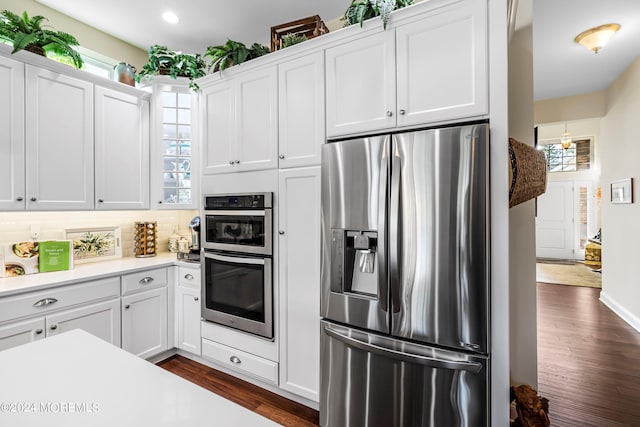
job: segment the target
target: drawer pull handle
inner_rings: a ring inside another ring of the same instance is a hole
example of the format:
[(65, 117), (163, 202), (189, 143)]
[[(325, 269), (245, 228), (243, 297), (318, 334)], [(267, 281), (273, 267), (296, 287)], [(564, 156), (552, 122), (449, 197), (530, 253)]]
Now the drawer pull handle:
[(128, 304), (124, 306), (125, 309), (129, 309), (130, 307), (130, 305)]
[(144, 285), (153, 281), (155, 279), (153, 278), (148, 276), (139, 280), (139, 284)]
[(406, 113), (407, 112), (403, 109), (400, 109), (399, 111), (400, 115), (405, 115)]
[(188, 280), (193, 280), (194, 276), (191, 274), (187, 274), (183, 277)]
[(56, 330), (58, 327), (58, 325), (56, 324), (52, 325), (51, 325), (50, 329), (52, 330)]
[(24, 200), (24, 198), (20, 196), (16, 198), (16, 201), (20, 202)]
[(33, 304), (33, 307), (41, 307), (53, 304), (58, 301), (57, 299), (53, 298), (45, 298), (38, 301)]
[(40, 329), (36, 329), (35, 332), (36, 335), (39, 335), (43, 333), (43, 329), (39, 328)]
[(236, 356), (231, 356), (229, 360), (233, 363), (237, 365), (241, 364), (241, 360)]

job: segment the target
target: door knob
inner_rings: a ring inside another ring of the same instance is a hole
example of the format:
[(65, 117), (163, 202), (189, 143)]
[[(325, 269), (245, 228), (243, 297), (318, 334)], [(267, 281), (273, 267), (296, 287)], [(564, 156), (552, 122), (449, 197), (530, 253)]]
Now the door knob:
[(233, 159), (232, 161), (231, 159), (229, 162), (230, 165), (233, 165), (234, 163)]
[(98, 199), (99, 204), (100, 203), (103, 203), (105, 201), (102, 199)]
[(130, 307), (130, 305), (128, 304), (124, 306), (125, 309), (129, 309)]
[(400, 115), (405, 115), (406, 111), (404, 109), (400, 109), (399, 111)]
[(387, 111), (386, 115), (389, 117), (392, 117), (393, 116), (393, 112), (391, 111)]
[(36, 197), (32, 197), (31, 196), (30, 201), (35, 202), (37, 200)]
[(43, 333), (43, 329), (39, 329), (41, 328), (37, 329), (36, 328), (35, 333), (37, 335), (39, 335)]
[(234, 162), (235, 164), (239, 164), (241, 162), (239, 160), (235, 160)]
[(21, 198), (20, 196), (16, 198), (16, 201), (20, 202), (24, 200), (22, 196)]
[(279, 157), (279, 159), (285, 159), (285, 155), (284, 154), (280, 154)]
[(51, 325), (50, 329), (52, 330), (56, 330), (58, 327), (58, 325), (54, 324), (55, 325)]
[(283, 230), (279, 230), (279, 234), (282, 235), (286, 234), (285, 233), (285, 231)]

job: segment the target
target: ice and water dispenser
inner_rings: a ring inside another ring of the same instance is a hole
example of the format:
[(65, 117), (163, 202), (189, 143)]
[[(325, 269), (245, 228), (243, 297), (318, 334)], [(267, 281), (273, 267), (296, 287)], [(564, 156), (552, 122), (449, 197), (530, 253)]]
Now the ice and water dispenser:
[(332, 233), (331, 264), (332, 271), (331, 290), (335, 292), (344, 293), (360, 294), (373, 297), (377, 296), (378, 290), (378, 274), (376, 265), (378, 260), (378, 233), (371, 231), (333, 229)]

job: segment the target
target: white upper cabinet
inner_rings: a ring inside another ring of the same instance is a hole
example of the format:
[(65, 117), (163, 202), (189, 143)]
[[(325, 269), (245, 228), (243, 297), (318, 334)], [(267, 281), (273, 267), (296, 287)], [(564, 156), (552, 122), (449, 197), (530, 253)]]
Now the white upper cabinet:
[(24, 64), (8, 58), (0, 57), (0, 154), (0, 191), (0, 210), (24, 210), (26, 205), (25, 186), (25, 145), (24, 135), (25, 127), (24, 116), (25, 112), (24, 95)]
[(326, 50), (327, 137), (371, 132), (398, 127), (418, 126), (482, 116), (488, 114), (487, 16), (486, 1), (462, 0), (445, 4), (435, 3), (419, 15), (393, 15), (388, 28), (359, 39), (351, 40)]
[(395, 126), (396, 101), (395, 96), (395, 50), (394, 31), (387, 30), (348, 42), (326, 50), (326, 109), (327, 137), (346, 134), (353, 134), (389, 128)]
[(208, 174), (277, 168), (278, 131), (277, 66), (254, 70), (235, 77), (225, 78), (220, 82), (202, 89), (201, 100), (203, 119), (202, 127), (203, 135), (203, 173)]
[(486, 2), (478, 1), (464, 1), (412, 23), (400, 26), (396, 30), (397, 60), (397, 126), (404, 126), (459, 119), (488, 113), (487, 36)]
[(279, 107), (279, 168), (297, 167), (320, 164), (320, 149), (325, 140), (324, 105), (324, 57), (321, 51), (313, 54), (279, 64), (278, 83), (279, 93), (278, 97)]
[(26, 64), (26, 103), (29, 112), (26, 116), (26, 193), (28, 210), (87, 210), (94, 208), (94, 171), (93, 164), (94, 156), (93, 85), (88, 82), (32, 66)]
[(95, 91), (95, 209), (148, 209), (149, 203), (149, 102), (140, 97), (97, 86)]

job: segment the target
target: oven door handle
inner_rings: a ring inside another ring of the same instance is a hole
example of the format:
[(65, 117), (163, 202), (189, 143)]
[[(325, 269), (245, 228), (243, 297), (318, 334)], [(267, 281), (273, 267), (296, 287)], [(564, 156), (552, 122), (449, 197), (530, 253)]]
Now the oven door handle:
[(265, 210), (208, 210), (204, 209), (205, 215), (233, 216), (265, 216)]
[(217, 254), (205, 253), (205, 258), (208, 258), (220, 261), (241, 264), (265, 265), (265, 258), (250, 258), (227, 256)]

